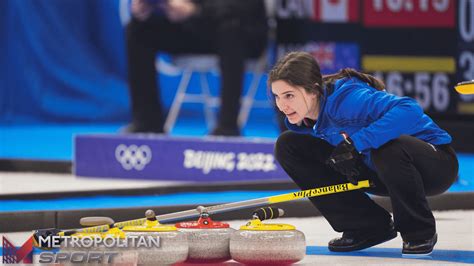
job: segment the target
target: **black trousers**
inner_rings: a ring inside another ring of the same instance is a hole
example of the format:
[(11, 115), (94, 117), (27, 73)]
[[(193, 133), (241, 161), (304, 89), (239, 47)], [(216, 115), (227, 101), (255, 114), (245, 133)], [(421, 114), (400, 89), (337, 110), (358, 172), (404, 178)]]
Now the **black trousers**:
[[(370, 179), (376, 186), (365, 191), (359, 190), (311, 198), (309, 199), (328, 221), (336, 232), (367, 231), (386, 227), (392, 216), (384, 209), (375, 203), (365, 192), (390, 197), (393, 210), (395, 229), (400, 232), (404, 240), (408, 241), (428, 239), (436, 232), (435, 220), (428, 204), (426, 196), (440, 194), (447, 190), (456, 179), (458, 170), (458, 164), (455, 152), (449, 145), (434, 146), (414, 137), (403, 135), (397, 139), (391, 141), (378, 148), (371, 151), (372, 161), (376, 168), (375, 172), (371, 170), (361, 162), (361, 173), (358, 180)], [(324, 163), (331, 153), (334, 147), (325, 141), (311, 136), (286, 131), (278, 139), (275, 146), (275, 157), (286, 172), (301, 189), (307, 189), (347, 182), (346, 178), (333, 170)]]
[(220, 59), (221, 83), (221, 104), (218, 122), (218, 126), (225, 128), (237, 128), (237, 120), (240, 104), (240, 98), (242, 91), (244, 68), (244, 62), (246, 58), (258, 57), (266, 46), (267, 30), (266, 20), (262, 19), (249, 31), (241, 27), (239, 21), (225, 21), (217, 24), (207, 20), (195, 18), (185, 23), (172, 23), (164, 17), (154, 16), (143, 22), (133, 19), (126, 28), (126, 36), (129, 82), (133, 123), (142, 128), (162, 130), (164, 121), (159, 88), (158, 89), (155, 61), (156, 53), (160, 51), (176, 54), (216, 54)]

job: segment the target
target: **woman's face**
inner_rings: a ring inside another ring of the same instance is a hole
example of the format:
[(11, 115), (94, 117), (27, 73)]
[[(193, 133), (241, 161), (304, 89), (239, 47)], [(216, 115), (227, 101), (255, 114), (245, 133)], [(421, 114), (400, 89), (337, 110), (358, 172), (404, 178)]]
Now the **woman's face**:
[(317, 104), (317, 99), (316, 94), (312, 93), (308, 93), (303, 87), (299, 86), (293, 86), (282, 80), (277, 80), (271, 84), (273, 94), (275, 98), (276, 104), (279, 110), (283, 112), (286, 116), (291, 124), (298, 124), (306, 117), (316, 121), (318, 115)]

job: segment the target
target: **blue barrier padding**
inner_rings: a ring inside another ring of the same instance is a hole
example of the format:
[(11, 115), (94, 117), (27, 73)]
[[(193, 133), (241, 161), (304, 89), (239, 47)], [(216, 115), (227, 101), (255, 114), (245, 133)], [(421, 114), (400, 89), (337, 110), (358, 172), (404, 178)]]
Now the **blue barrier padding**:
[(232, 191), (204, 193), (180, 193), (164, 195), (140, 196), (107, 196), (79, 197), (59, 199), (37, 200), (4, 200), (0, 201), (0, 212), (23, 211), (56, 210), (90, 209), (101, 208), (116, 208), (133, 207), (156, 206), (199, 204), (215, 204), (225, 202), (230, 202), (247, 200), (265, 197), (291, 192), (294, 190), (286, 190), (282, 191)]
[(449, 191), (454, 192), (459, 192), (474, 191), (474, 154), (457, 154), (459, 163), (459, 179), (457, 183), (451, 187)]
[[(0, 135), (1, 139), (0, 158), (17, 159), (50, 160), (56, 160), (73, 161), (73, 153), (74, 149), (73, 140), (76, 135), (81, 134), (117, 134), (126, 123), (94, 124), (48, 124), (26, 125), (0, 125)], [(267, 121), (273, 117), (273, 114), (266, 114), (267, 120), (263, 121), (255, 117), (251, 117), (243, 131), (242, 136), (268, 138), (276, 138), (279, 133), (276, 125)], [(185, 116), (181, 116), (172, 131), (172, 136), (187, 136), (202, 137), (208, 133), (207, 127), (203, 119), (191, 119)]]
[(36, 125), (17, 125), (13, 126), (9, 125), (0, 126), (0, 134), (2, 138), (2, 145), (0, 148), (0, 158), (19, 159), (46, 160), (58, 160), (71, 161), (73, 150), (72, 140), (76, 134), (89, 134), (93, 132), (98, 133), (102, 132), (113, 133), (120, 131), (121, 124), (105, 124), (90, 126), (92, 125), (80, 124), (69, 125), (59, 124), (38, 124)]
[[(317, 246), (308, 246), (306, 254), (309, 255), (317, 255), (340, 256), (374, 257), (379, 258), (397, 258), (410, 259), (408, 258), (403, 258), (401, 254), (401, 248), (378, 248), (374, 247), (360, 251), (350, 252), (330, 252), (327, 247)], [(463, 263), (474, 263), (474, 251), (462, 250), (450, 250), (436, 249), (436, 247), (432, 254), (419, 259), (435, 261), (441, 261)]]
[[(0, 200), (0, 212), (27, 211), (56, 210), (90, 209), (105, 208), (118, 208), (137, 207), (154, 206), (185, 205), (202, 204), (207, 205), (228, 202), (232, 202), (267, 197), (291, 192), (295, 190), (280, 190), (278, 191), (236, 191), (191, 193), (181, 193), (161, 195), (127, 196), (104, 196), (76, 197), (56, 199), (34, 200)], [(469, 185), (465, 186), (458, 182), (453, 185), (449, 190), (451, 192), (459, 192), (474, 191), (473, 180), (466, 181)]]

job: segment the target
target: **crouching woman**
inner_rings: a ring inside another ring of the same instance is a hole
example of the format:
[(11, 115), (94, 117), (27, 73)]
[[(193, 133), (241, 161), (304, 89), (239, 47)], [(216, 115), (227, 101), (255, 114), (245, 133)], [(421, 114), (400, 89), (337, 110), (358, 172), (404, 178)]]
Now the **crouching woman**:
[[(335, 74), (322, 76), (318, 63), (309, 53), (293, 51), (280, 60), (270, 72), (268, 83), (278, 108), (286, 117), (285, 122), (289, 130), (281, 134), (276, 142), (275, 153), (277, 159), (285, 171), (302, 190), (341, 183), (348, 181), (354, 183), (363, 179), (370, 179), (376, 186), (365, 191), (359, 190), (311, 198), (313, 204), (327, 220), (335, 231), (342, 232), (342, 236), (329, 241), (328, 249), (337, 253), (364, 249), (395, 238), (399, 231), (403, 240), (402, 255), (426, 255), (431, 253), (437, 241), (435, 220), (425, 196), (440, 194), (447, 190), (457, 177), (458, 164), (455, 152), (450, 146), (451, 136), (438, 126), (423, 111), (416, 101), (407, 97), (398, 97), (385, 91), (383, 83), (372, 76), (350, 69), (344, 69)], [(375, 203), (365, 192), (390, 197), (393, 209), (393, 222), (390, 213)]]

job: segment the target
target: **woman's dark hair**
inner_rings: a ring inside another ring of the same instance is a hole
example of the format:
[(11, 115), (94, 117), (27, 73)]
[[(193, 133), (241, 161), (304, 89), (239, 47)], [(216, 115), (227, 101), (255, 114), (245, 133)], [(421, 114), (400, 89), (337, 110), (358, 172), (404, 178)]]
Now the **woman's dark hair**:
[(290, 52), (278, 61), (269, 73), (267, 84), (270, 89), (272, 83), (278, 80), (283, 80), (293, 86), (301, 86), (309, 93), (316, 93), (319, 97), (322, 93), (323, 83), (326, 84), (332, 83), (339, 79), (347, 77), (356, 77), (378, 90), (385, 90), (385, 84), (381, 81), (371, 75), (362, 73), (352, 68), (345, 68), (336, 73), (328, 75), (322, 76), (319, 65), (315, 58), (310, 54), (306, 52)]

